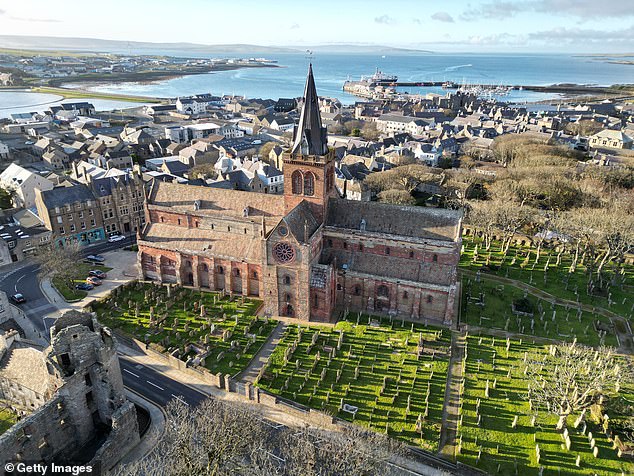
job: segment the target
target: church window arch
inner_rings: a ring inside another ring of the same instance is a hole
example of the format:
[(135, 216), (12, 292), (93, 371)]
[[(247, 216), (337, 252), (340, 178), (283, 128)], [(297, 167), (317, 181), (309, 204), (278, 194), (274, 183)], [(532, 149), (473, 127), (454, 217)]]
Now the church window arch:
[(301, 195), (303, 192), (303, 180), (304, 182), (303, 174), (298, 170), (297, 170), (292, 173), (291, 179), (292, 185), (292, 193), (296, 195)]
[(313, 173), (311, 172), (306, 172), (304, 176), (304, 187), (303, 191), (305, 196), (312, 196), (314, 195), (315, 185), (315, 177)]
[(389, 297), (389, 289), (388, 287), (384, 285), (380, 285), (377, 289), (377, 294), (378, 296)]

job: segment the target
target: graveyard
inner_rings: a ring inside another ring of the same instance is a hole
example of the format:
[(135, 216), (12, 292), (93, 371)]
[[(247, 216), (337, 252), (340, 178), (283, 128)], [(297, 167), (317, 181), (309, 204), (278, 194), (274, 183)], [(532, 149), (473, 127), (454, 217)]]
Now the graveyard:
[(339, 322), (334, 327), (295, 325), (289, 325), (282, 339), (258, 377), (258, 386), (279, 396), (389, 435), (427, 450), (438, 451), (451, 335), (445, 330), (393, 319), (354, 314)]
[(607, 317), (601, 314), (589, 312), (572, 305), (558, 305), (536, 297), (512, 285), (499, 283), (488, 278), (487, 273), (479, 273), (472, 277), (463, 277), (461, 322), (478, 327), (495, 329), (507, 332), (570, 342), (575, 339), (581, 343), (592, 346), (606, 345), (615, 347), (619, 345), (614, 330), (614, 323)]
[[(462, 398), (456, 444), (458, 460), (493, 474), (523, 475), (562, 474), (594, 474), (601, 475), (634, 474), (634, 462), (623, 455), (619, 457), (613, 433), (608, 440), (611, 429), (607, 430), (609, 418), (596, 416), (594, 407), (587, 413), (568, 415), (565, 428), (557, 430), (558, 417), (528, 397), (528, 383), (525, 368), (534, 364), (536, 356), (549, 351), (549, 346), (526, 339), (493, 337), (489, 335), (473, 335), (467, 337), (464, 379), (462, 385)], [(630, 382), (624, 384), (619, 394), (631, 415), (631, 405), (634, 401), (634, 392)], [(602, 409), (597, 413), (610, 413), (615, 417), (612, 409)], [(541, 369), (547, 373), (553, 369)]]
[(234, 375), (244, 369), (268, 338), (277, 322), (266, 318), (257, 318), (256, 314), (261, 302), (253, 299), (168, 285), (132, 282), (115, 290), (106, 298), (91, 305), (100, 322), (148, 344), (159, 352), (168, 352), (184, 361), (207, 368), (210, 372)]
[[(469, 270), (520, 281), (559, 298), (605, 309), (631, 320), (634, 313), (634, 266), (625, 264), (621, 266), (611, 265), (606, 266), (604, 273), (608, 276), (606, 289), (599, 289), (596, 274), (597, 264), (589, 259), (580, 261), (571, 273), (572, 253), (544, 246), (539, 251), (534, 247), (529, 245), (523, 246), (511, 245), (505, 256), (500, 242), (493, 242), (489, 250), (485, 249), (481, 239), (470, 236), (464, 236), (460, 265), (461, 269)], [(593, 272), (588, 272), (591, 264)]]

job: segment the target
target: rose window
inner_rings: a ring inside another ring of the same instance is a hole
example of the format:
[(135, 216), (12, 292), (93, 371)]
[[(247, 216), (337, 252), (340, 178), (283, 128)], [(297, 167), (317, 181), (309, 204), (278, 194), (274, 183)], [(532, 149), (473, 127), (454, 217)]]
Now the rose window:
[(281, 263), (288, 263), (293, 261), (295, 257), (295, 251), (291, 245), (285, 242), (280, 242), (275, 244), (273, 248), (273, 254), (276, 260)]

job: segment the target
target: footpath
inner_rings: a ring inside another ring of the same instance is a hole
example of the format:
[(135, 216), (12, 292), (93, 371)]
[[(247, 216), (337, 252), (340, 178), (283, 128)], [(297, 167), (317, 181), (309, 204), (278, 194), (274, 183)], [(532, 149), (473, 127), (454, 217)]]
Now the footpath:
[(452, 331), (451, 350), (451, 355), (448, 368), (447, 383), (445, 392), (441, 431), (439, 447), (439, 453), (449, 457), (454, 460), (456, 456), (456, 447), (455, 440), (457, 435), (459, 416), (459, 409), (461, 397), (461, 388), (464, 377), (463, 358), (464, 360), (466, 339), (465, 334), (461, 331)]

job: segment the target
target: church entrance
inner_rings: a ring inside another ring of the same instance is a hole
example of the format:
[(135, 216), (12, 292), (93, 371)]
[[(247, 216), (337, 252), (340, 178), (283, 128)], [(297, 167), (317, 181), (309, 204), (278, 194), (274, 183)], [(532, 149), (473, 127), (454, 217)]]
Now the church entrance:
[(208, 265), (204, 263), (200, 265), (199, 266), (198, 274), (199, 278), (199, 286), (204, 287), (208, 288), (209, 286), (209, 272)]
[(378, 286), (376, 291), (375, 306), (375, 310), (379, 312), (387, 312), (390, 308), (390, 296), (389, 287), (383, 285)]

